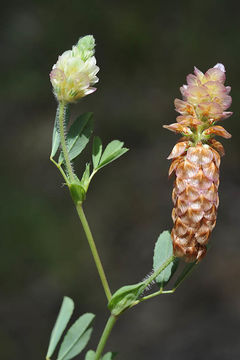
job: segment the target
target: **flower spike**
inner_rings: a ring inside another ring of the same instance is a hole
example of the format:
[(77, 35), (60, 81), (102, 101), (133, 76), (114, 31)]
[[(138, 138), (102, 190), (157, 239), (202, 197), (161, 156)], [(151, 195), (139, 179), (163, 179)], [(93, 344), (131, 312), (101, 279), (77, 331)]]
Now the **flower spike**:
[(231, 104), (230, 87), (225, 85), (225, 66), (219, 63), (209, 70), (205, 74), (195, 67), (194, 74), (187, 75), (187, 85), (183, 85), (180, 89), (184, 100), (174, 99), (176, 111), (181, 115), (177, 117), (177, 122), (163, 127), (175, 132), (184, 135), (174, 147), (168, 158), (173, 160), (169, 170), (169, 176), (175, 172), (175, 181), (172, 196), (174, 207), (172, 214), (174, 225), (171, 233), (175, 257), (181, 257), (187, 262), (199, 261), (205, 256), (210, 235), (216, 223), (217, 210), (219, 203), (218, 193), (220, 157), (224, 155), (224, 149), (222, 144), (214, 139), (215, 135), (228, 139), (232, 136), (221, 126), (215, 123), (230, 116), (232, 112), (226, 111)]

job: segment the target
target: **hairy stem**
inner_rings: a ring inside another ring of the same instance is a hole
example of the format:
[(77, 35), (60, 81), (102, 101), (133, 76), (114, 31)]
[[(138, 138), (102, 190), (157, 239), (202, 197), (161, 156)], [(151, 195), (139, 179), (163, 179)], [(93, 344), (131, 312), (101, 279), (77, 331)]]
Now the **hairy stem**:
[(144, 289), (148, 287), (156, 278), (170, 263), (174, 260), (175, 256), (172, 256), (168, 258), (154, 273), (146, 280)]
[(117, 317), (113, 315), (111, 315), (108, 320), (97, 347), (96, 352), (95, 360), (99, 360), (101, 356), (108, 338), (109, 337), (113, 327), (117, 319)]
[(53, 163), (59, 170), (63, 177), (66, 182), (66, 184), (68, 184), (68, 180), (61, 166), (62, 165), (59, 165), (51, 156), (50, 159)]
[(68, 105), (63, 102), (59, 102), (59, 110), (58, 115), (59, 113), (58, 122), (59, 128), (60, 140), (64, 158), (64, 160), (66, 168), (70, 181), (70, 182), (74, 182), (74, 174), (72, 166), (70, 161), (66, 143), (65, 134), (65, 119), (67, 107)]
[(174, 293), (177, 289), (182, 283), (191, 273), (195, 267), (196, 263), (195, 263), (191, 265), (193, 266), (188, 266), (188, 268), (185, 272), (181, 277), (179, 281), (176, 282), (174, 287), (170, 290), (163, 290), (163, 288), (162, 288), (158, 291), (143, 297), (133, 303), (131, 307), (136, 305), (143, 301), (148, 300), (155, 297), (159, 295), (166, 294), (170, 294)]
[(98, 253), (94, 240), (93, 236), (91, 232), (90, 228), (83, 210), (82, 205), (81, 203), (77, 203), (76, 208), (80, 219), (84, 230), (91, 250), (101, 281), (108, 301), (111, 299), (111, 293), (105, 273)]

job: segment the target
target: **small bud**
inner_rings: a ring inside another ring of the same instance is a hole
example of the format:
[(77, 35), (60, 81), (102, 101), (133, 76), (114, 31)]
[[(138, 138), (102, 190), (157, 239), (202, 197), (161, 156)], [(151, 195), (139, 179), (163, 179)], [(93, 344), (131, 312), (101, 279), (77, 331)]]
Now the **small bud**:
[(73, 53), (79, 54), (83, 61), (85, 61), (87, 60), (94, 55), (95, 51), (95, 40), (93, 36), (91, 35), (86, 35), (88, 36), (81, 37), (78, 42), (77, 45), (72, 48)]
[(96, 75), (100, 69), (96, 64), (96, 59), (94, 56), (95, 39), (92, 35), (88, 35), (79, 39), (78, 43), (72, 47), (72, 50), (65, 51), (58, 59), (57, 63), (54, 65), (50, 74), (50, 80), (52, 84), (54, 93), (58, 101), (61, 101), (67, 103), (75, 103), (81, 98), (95, 91), (97, 89), (91, 86), (100, 81)]

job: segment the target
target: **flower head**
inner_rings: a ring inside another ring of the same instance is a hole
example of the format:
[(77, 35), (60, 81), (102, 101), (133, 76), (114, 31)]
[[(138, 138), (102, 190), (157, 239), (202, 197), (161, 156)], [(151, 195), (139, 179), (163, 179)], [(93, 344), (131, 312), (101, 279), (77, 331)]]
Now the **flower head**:
[(164, 126), (169, 130), (180, 133), (185, 136), (195, 144), (199, 142), (206, 143), (215, 135), (229, 138), (230, 134), (220, 126), (214, 126), (220, 120), (225, 119), (232, 115), (232, 112), (226, 111), (231, 104), (231, 96), (229, 95), (231, 88), (230, 86), (225, 86), (224, 83), (226, 78), (225, 73), (225, 68), (223, 64), (218, 63), (214, 67), (209, 69), (205, 74), (195, 67), (194, 70), (194, 74), (189, 74), (187, 77), (187, 84), (182, 86), (180, 89), (184, 100), (175, 99), (175, 105), (176, 111), (181, 114), (177, 118), (177, 123)]
[(232, 136), (222, 126), (218, 125), (218, 121), (229, 117), (233, 112), (226, 111), (231, 104), (230, 87), (224, 85), (225, 79), (225, 70), (224, 65), (218, 63), (204, 74), (195, 67), (194, 74), (187, 75), (187, 84), (180, 88), (183, 98), (174, 100), (176, 111), (180, 114), (177, 118), (177, 122), (164, 127), (183, 136), (174, 147), (168, 158), (173, 160), (169, 170), (169, 175), (175, 174), (175, 180), (172, 198), (174, 205), (172, 216), (174, 224), (172, 231), (173, 251), (175, 256), (181, 257), (187, 262), (199, 261), (205, 256), (210, 235), (216, 223), (217, 211), (219, 203), (218, 193), (220, 157), (224, 155), (224, 149), (222, 144), (214, 139), (214, 136), (220, 136), (227, 139)]
[(78, 43), (69, 50), (65, 51), (58, 59), (57, 63), (54, 65), (50, 74), (50, 80), (52, 84), (54, 93), (58, 101), (69, 103), (75, 103), (81, 98), (95, 91), (97, 89), (92, 86), (99, 81), (98, 77), (96, 75), (100, 69), (96, 64), (96, 59), (94, 56), (95, 41), (93, 35), (88, 35), (79, 39)]
[[(209, 69), (205, 74), (195, 67), (194, 70), (194, 74), (189, 74), (187, 77), (187, 85), (183, 85), (180, 89), (183, 96), (183, 101), (176, 99), (175, 102), (176, 109), (180, 114), (187, 115), (193, 115), (193, 107), (195, 110), (195, 115), (202, 120), (203, 118), (216, 121), (230, 116), (232, 113), (224, 111), (231, 105), (231, 97), (229, 93), (232, 87), (224, 86), (225, 78), (225, 68), (223, 64), (218, 63), (214, 67)], [(183, 109), (185, 109), (184, 114), (183, 113)]]

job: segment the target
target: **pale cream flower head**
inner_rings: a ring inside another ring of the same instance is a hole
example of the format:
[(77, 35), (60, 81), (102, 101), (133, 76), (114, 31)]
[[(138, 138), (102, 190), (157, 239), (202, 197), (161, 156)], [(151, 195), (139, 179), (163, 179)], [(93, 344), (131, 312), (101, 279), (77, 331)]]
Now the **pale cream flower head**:
[(99, 81), (98, 77), (96, 75), (100, 69), (96, 64), (96, 59), (94, 56), (95, 41), (93, 35), (88, 35), (79, 39), (78, 43), (72, 47), (72, 50), (65, 51), (58, 59), (57, 63), (54, 65), (50, 74), (50, 78), (53, 88), (54, 94), (58, 101), (69, 103), (75, 103), (81, 98), (95, 91), (97, 89), (92, 86)]

